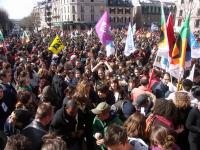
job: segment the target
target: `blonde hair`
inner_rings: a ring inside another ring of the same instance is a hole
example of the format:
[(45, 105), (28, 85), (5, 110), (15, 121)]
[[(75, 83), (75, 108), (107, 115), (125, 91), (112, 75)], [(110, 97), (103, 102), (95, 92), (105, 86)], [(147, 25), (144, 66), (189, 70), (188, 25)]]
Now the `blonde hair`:
[(181, 108), (185, 109), (189, 107), (190, 107), (191, 104), (189, 95), (187, 94), (189, 93), (183, 92), (175, 92), (175, 100), (174, 98), (173, 102), (177, 108)]

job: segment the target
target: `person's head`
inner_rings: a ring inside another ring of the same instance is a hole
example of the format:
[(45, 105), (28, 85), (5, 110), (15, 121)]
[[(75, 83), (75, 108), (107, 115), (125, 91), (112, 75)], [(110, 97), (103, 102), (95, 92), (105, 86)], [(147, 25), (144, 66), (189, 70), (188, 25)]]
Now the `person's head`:
[(103, 121), (109, 118), (110, 114), (110, 105), (105, 102), (102, 102), (98, 104), (97, 107), (91, 110), (93, 114), (95, 114), (99, 119)]
[(136, 112), (133, 114), (125, 121), (124, 126), (124, 127), (126, 130), (128, 137), (143, 138), (145, 138), (145, 129), (146, 127), (145, 116), (138, 112)]
[(154, 128), (153, 128), (150, 136), (150, 140), (152, 145), (157, 146), (161, 149), (164, 150), (171, 150), (175, 143), (175, 138), (169, 133), (168, 129), (162, 126), (158, 126)]
[(19, 91), (17, 95), (18, 99), (18, 103), (19, 103), (24, 106), (28, 106), (32, 101), (32, 97), (30, 92), (26, 91), (20, 91), (20, 93)]
[(200, 86), (199, 86), (195, 88), (193, 92), (193, 96), (198, 99), (199, 102), (200, 100)]
[(56, 135), (52, 133), (49, 133), (45, 135), (42, 137), (42, 143), (41, 150), (67, 150), (67, 147), (65, 141), (63, 141), (61, 137), (57, 136)]
[(78, 111), (78, 105), (75, 99), (71, 99), (73, 100), (68, 100), (65, 105), (65, 111), (69, 116), (74, 117), (77, 115)]
[(147, 77), (145, 77), (145, 76), (140, 79), (140, 84), (143, 86), (148, 86), (149, 81)]
[(168, 85), (168, 84), (170, 81), (170, 74), (169, 73), (165, 73), (163, 76), (162, 82), (166, 85)]
[(104, 79), (105, 77), (105, 69), (102, 67), (98, 69), (98, 76), (100, 79)]
[(32, 149), (31, 145), (32, 147), (31, 143), (28, 138), (23, 135), (19, 134), (14, 135), (10, 136), (7, 140), (7, 142), (6, 146), (4, 150), (30, 150)]
[(193, 82), (192, 81), (188, 79), (184, 79), (182, 83), (183, 90), (188, 91), (186, 92), (190, 92), (191, 88), (192, 90)]
[(86, 80), (84, 80), (80, 81), (77, 85), (76, 90), (76, 95), (81, 96), (82, 97), (83, 96), (87, 96), (85, 97), (89, 96), (89, 93), (91, 89), (91, 85), (92, 87), (91, 83)]
[(11, 80), (12, 76), (10, 71), (5, 69), (4, 69), (0, 71), (0, 78), (4, 84), (5, 83), (11, 82)]
[(154, 102), (156, 103), (154, 104), (152, 113), (156, 115), (158, 115), (162, 116), (171, 121), (174, 123), (176, 121), (177, 117), (177, 109), (174, 103), (171, 101), (164, 99), (158, 99)]
[(97, 88), (97, 92), (99, 97), (101, 98), (105, 98), (107, 96), (109, 89), (107, 85), (99, 85)]
[(79, 78), (78, 79), (81, 77), (81, 73), (80, 70), (76, 69), (75, 72), (75, 78)]
[(139, 77), (140, 73), (138, 68), (135, 68), (134, 71), (135, 76), (138, 77)]
[(177, 91), (179, 92), (175, 92), (175, 97), (173, 101), (173, 102), (177, 108), (181, 109), (185, 109), (190, 107), (191, 103), (189, 102), (191, 101), (189, 96), (188, 93), (184, 92), (183, 92)]
[(122, 127), (118, 125), (114, 124), (113, 124), (109, 126), (106, 131), (104, 135), (104, 143), (106, 146), (108, 150), (130, 150), (132, 148), (130, 144), (128, 142), (128, 137), (125, 129)]
[(149, 100), (148, 101), (149, 98), (147, 94), (141, 94), (139, 95), (138, 95), (136, 99), (133, 104), (134, 104), (136, 108), (147, 107)]
[(112, 80), (111, 78), (110, 85), (111, 89), (114, 90), (119, 90), (119, 88), (120, 88), (118, 79), (114, 78)]
[(58, 65), (56, 70), (58, 74), (62, 75), (63, 71), (64, 73), (64, 68), (62, 64), (60, 64)]
[(76, 64), (75, 62), (76, 68), (80, 68), (81, 66), (81, 61), (80, 60), (76, 60)]
[(42, 102), (44, 103), (39, 104), (36, 112), (35, 119), (39, 120), (44, 126), (48, 125), (51, 121), (53, 117), (53, 107), (50, 103), (46, 103)]

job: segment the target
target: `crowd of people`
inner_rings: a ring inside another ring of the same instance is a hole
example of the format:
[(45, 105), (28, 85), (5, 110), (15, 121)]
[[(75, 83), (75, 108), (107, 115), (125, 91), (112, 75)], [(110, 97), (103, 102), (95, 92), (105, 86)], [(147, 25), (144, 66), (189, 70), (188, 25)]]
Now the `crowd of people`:
[[(58, 30), (45, 30), (35, 33), (31, 33), (29, 41), (24, 41), (17, 35), (10, 35), (6, 37), (4, 42), (6, 46), (0, 48), (1, 57), (0, 66), (0, 149), (11, 150), (112, 150), (200, 150), (200, 145), (199, 141), (200, 135), (200, 74), (199, 70), (200, 66), (198, 60), (193, 61), (196, 65), (196, 69), (194, 77), (194, 81), (187, 79), (185, 74), (182, 84), (182, 89), (177, 89), (177, 80), (169, 75), (170, 74), (159, 68), (154, 68), (154, 75), (151, 76), (154, 60), (158, 49), (158, 45), (160, 38), (160, 32), (151, 32), (145, 29), (138, 30), (134, 36), (135, 45), (137, 50), (127, 58), (123, 54), (125, 44), (124, 40), (127, 35), (127, 29), (113, 29), (112, 32), (115, 44), (115, 54), (106, 58), (105, 46), (100, 43), (98, 38), (94, 31), (80, 31), (62, 32)], [(57, 34), (59, 35), (65, 47), (57, 56), (47, 49)], [(200, 38), (199, 32), (195, 32), (196, 39)]]

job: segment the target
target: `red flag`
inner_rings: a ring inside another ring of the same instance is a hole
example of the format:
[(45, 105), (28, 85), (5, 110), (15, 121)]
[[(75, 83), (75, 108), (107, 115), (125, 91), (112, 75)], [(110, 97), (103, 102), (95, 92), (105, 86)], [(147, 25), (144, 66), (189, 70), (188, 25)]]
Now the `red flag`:
[(150, 77), (148, 87), (148, 91), (151, 91), (152, 81), (152, 80), (154, 76), (154, 69), (153, 67)]
[(169, 48), (169, 56), (172, 57), (172, 53), (176, 39), (175, 40), (174, 30), (173, 26), (174, 26), (172, 14), (170, 13), (168, 17), (167, 24), (166, 22), (167, 29), (167, 33)]

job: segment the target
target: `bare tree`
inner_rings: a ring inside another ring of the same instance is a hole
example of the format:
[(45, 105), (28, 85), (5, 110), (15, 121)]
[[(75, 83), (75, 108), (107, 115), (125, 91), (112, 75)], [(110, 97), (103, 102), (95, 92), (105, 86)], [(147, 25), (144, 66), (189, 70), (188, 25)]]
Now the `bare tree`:
[(32, 12), (30, 16), (23, 18), (20, 22), (20, 26), (25, 29), (29, 29), (31, 31), (35, 29), (38, 30), (38, 28), (40, 25), (40, 20), (39, 13), (36, 13)]

